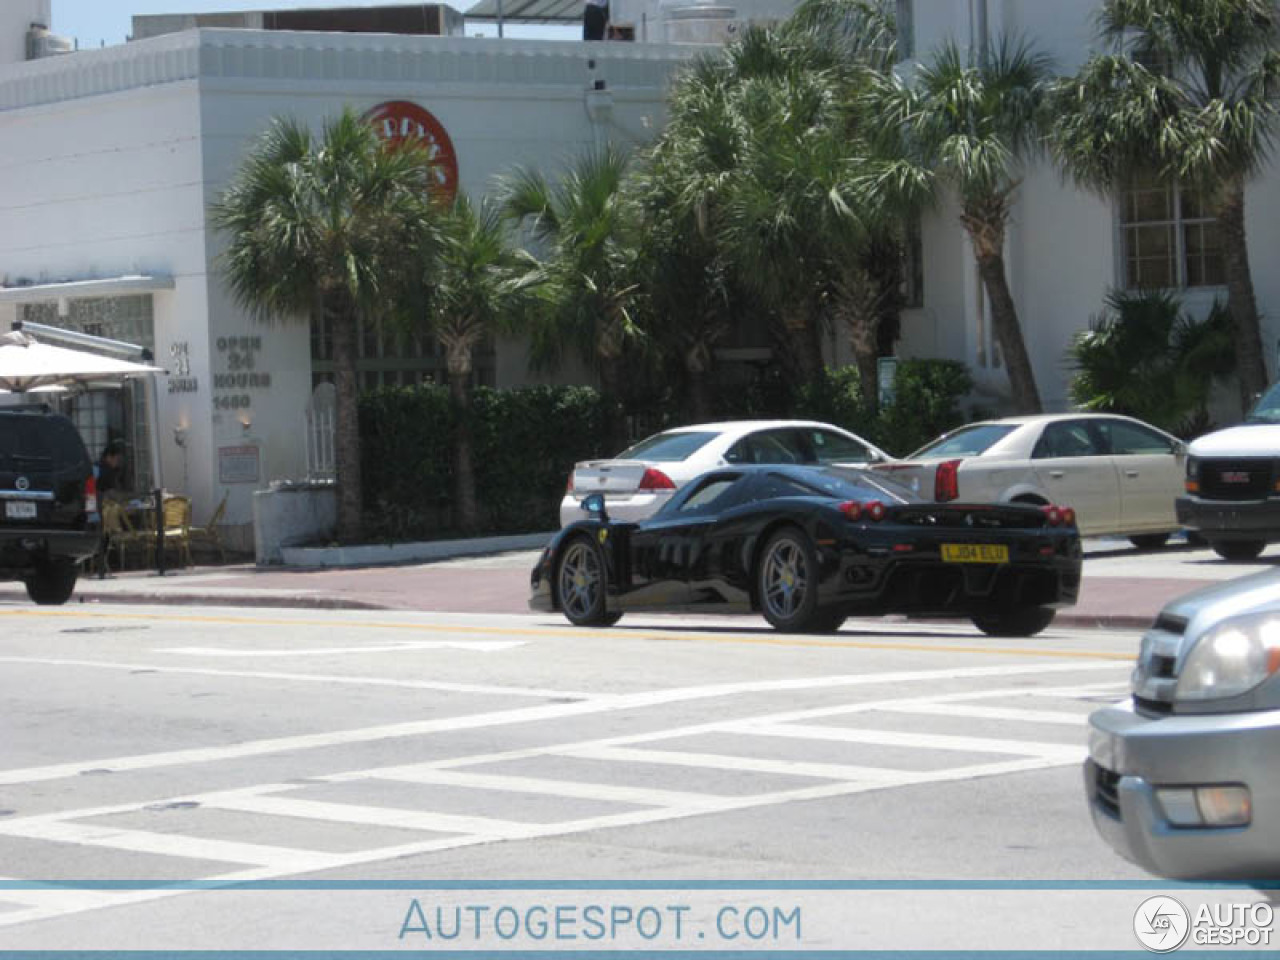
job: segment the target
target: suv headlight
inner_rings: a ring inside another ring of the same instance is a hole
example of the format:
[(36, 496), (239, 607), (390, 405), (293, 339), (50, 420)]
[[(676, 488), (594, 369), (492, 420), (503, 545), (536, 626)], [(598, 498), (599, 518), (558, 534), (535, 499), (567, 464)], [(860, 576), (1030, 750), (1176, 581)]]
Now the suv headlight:
[(1200, 462), (1198, 458), (1194, 456), (1188, 456), (1186, 460), (1186, 480), (1196, 481), (1199, 479), (1200, 471)]
[(1226, 619), (1200, 638), (1192, 649), (1178, 679), (1176, 690), (1176, 699), (1201, 701), (1231, 698), (1252, 690), (1280, 670), (1280, 612), (1272, 611)]

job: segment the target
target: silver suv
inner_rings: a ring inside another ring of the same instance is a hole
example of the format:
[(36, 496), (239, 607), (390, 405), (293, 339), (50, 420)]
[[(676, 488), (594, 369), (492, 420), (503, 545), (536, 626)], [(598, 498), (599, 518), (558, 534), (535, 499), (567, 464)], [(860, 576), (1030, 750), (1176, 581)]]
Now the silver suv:
[(72, 595), (82, 561), (98, 552), (101, 537), (93, 465), (80, 437), (71, 421), (40, 406), (0, 408), (0, 579), (20, 579), (25, 583), (29, 597), (38, 604), (62, 604)]
[(1095, 712), (1090, 718), (1089, 758), (1084, 769), (1085, 788), (1097, 830), (1119, 853), (1153, 873), (1174, 878), (1268, 880), (1280, 877), (1280, 705), (1280, 570), (1272, 570), (1191, 593), (1168, 604), (1142, 639), (1129, 702)]

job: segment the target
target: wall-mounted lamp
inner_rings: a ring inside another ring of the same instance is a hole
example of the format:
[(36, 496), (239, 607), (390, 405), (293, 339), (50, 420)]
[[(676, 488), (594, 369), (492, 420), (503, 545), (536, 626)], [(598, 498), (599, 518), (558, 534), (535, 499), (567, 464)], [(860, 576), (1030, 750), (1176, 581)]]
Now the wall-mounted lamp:
[(243, 431), (247, 433), (252, 426), (252, 418), (247, 414), (241, 414), (239, 420)]
[(176, 426), (173, 431), (173, 438), (176, 445), (181, 448), (185, 448), (187, 442), (188, 430), (185, 426)]

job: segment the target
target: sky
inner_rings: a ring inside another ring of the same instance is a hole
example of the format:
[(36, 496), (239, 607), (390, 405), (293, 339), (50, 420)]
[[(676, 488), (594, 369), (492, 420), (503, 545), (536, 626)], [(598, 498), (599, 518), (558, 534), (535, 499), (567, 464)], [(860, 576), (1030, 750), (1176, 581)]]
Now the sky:
[[(52, 29), (55, 33), (76, 39), (82, 49), (124, 43), (131, 28), (131, 16), (145, 14), (205, 12), (228, 12), (240, 10), (287, 9), (396, 5), (413, 0), (52, 0)], [(548, 39), (581, 39), (580, 29), (569, 27), (507, 25), (506, 36)], [(496, 28), (491, 25), (468, 24), (468, 34), (496, 35)], [(449, 5), (464, 11), (476, 0), (452, 0)]]

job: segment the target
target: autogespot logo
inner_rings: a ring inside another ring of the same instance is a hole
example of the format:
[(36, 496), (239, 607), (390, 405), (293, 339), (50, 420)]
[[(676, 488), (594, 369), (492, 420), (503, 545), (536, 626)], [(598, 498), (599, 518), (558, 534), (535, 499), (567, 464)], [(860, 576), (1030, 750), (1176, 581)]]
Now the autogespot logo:
[(1176, 950), (1186, 941), (1190, 928), (1190, 916), (1185, 906), (1176, 899), (1166, 896), (1156, 896), (1148, 899), (1139, 906), (1135, 914), (1133, 923), (1134, 933), (1143, 947), (1152, 952), (1163, 953)]

